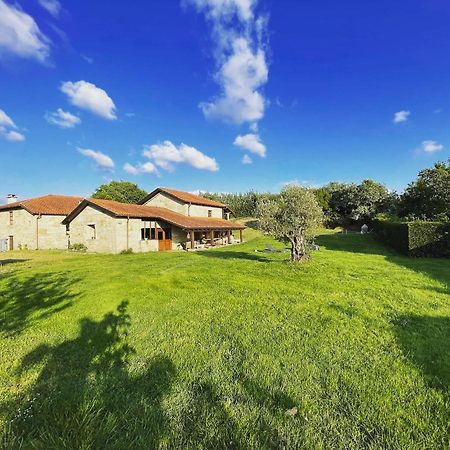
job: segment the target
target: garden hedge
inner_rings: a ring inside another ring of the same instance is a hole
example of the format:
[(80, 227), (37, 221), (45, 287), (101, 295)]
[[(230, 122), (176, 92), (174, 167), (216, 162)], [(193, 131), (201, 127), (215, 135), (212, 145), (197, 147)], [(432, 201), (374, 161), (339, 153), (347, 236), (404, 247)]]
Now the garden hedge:
[(399, 222), (383, 220), (374, 220), (372, 224), (374, 230), (378, 237), (387, 244), (401, 252), (410, 256), (419, 257), (450, 257), (450, 223), (446, 222), (427, 222), (423, 221), (405, 222)]

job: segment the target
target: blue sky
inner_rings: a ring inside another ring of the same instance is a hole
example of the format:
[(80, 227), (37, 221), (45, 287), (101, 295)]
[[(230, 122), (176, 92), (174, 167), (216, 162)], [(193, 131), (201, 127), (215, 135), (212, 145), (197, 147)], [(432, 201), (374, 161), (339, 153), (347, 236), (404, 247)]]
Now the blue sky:
[(187, 190), (234, 191), (254, 190), (278, 191), (284, 183), (292, 181), (307, 185), (321, 185), (333, 180), (350, 182), (372, 177), (399, 191), (423, 168), (449, 158), (450, 138), (450, 2), (442, 0), (376, 1), (345, 0), (135, 0), (131, 3), (75, 0), (0, 0), (0, 154), (3, 168), (0, 180), (0, 197), (13, 192), (23, 198), (49, 193), (88, 195), (101, 183), (115, 178), (133, 181), (149, 191), (160, 185)]

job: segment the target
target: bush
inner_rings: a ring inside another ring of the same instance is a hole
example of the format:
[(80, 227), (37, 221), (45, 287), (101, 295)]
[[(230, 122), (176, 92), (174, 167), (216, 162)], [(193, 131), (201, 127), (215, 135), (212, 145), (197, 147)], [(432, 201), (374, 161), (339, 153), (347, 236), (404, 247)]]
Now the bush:
[(409, 237), (409, 254), (412, 256), (419, 256), (450, 257), (450, 223), (417, 221), (408, 223)]
[(124, 255), (133, 254), (133, 249), (131, 248), (127, 248), (129, 249), (123, 250), (119, 253), (122, 255)]
[(87, 246), (81, 243), (75, 243), (68, 246), (69, 251), (80, 252), (86, 252), (87, 250)]
[(378, 219), (373, 222), (373, 229), (380, 239), (390, 246), (409, 256), (418, 257), (450, 257), (450, 223), (446, 222), (428, 222), (424, 221), (404, 222), (396, 222)]

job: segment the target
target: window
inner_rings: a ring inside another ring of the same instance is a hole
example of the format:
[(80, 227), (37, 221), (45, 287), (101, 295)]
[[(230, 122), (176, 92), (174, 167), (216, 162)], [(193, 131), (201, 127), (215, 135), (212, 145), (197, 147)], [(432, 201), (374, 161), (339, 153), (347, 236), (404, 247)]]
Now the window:
[(90, 227), (91, 233), (91, 239), (94, 240), (96, 239), (96, 225), (94, 224), (88, 224), (89, 229)]
[(208, 217), (212, 217), (212, 210), (208, 210)]
[(9, 214), (9, 224), (12, 225), (13, 225), (14, 221), (14, 216), (13, 211), (10, 211)]
[(141, 240), (146, 240), (150, 239), (150, 228), (141, 228)]
[(168, 240), (172, 239), (171, 230), (171, 228), (164, 228), (165, 235), (165, 239)]
[(141, 240), (155, 240), (155, 228), (141, 228)]

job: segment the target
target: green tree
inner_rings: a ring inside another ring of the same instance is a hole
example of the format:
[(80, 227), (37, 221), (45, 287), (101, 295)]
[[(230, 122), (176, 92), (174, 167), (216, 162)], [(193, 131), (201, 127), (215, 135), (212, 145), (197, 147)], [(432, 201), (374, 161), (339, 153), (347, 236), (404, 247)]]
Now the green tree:
[(400, 215), (404, 217), (408, 215), (431, 220), (450, 220), (450, 159), (448, 163), (442, 162), (438, 162), (431, 168), (425, 169), (419, 172), (417, 180), (409, 184), (403, 195), (400, 197)]
[(147, 194), (147, 192), (138, 187), (137, 184), (125, 181), (111, 181), (110, 183), (99, 186), (96, 190), (92, 196), (93, 198), (111, 200), (118, 201), (118, 202), (134, 204), (139, 203)]
[(315, 228), (322, 223), (323, 213), (312, 191), (298, 186), (291, 185), (283, 188), (280, 195), (275, 198), (263, 198), (258, 201), (257, 210), (257, 216), (259, 220), (259, 226), (265, 232), (272, 235), (277, 239), (283, 242), (287, 242), (291, 244), (291, 262), (300, 261), (309, 258), (309, 244), (312, 239)]
[(365, 179), (361, 184), (349, 183), (351, 184), (333, 182), (324, 188), (330, 192), (330, 198), (328, 202), (329, 207), (326, 211), (326, 218), (336, 223), (345, 224), (354, 221), (364, 222), (369, 221), (378, 213), (389, 212), (394, 208), (396, 201), (396, 193), (390, 193), (384, 185), (369, 179)]

